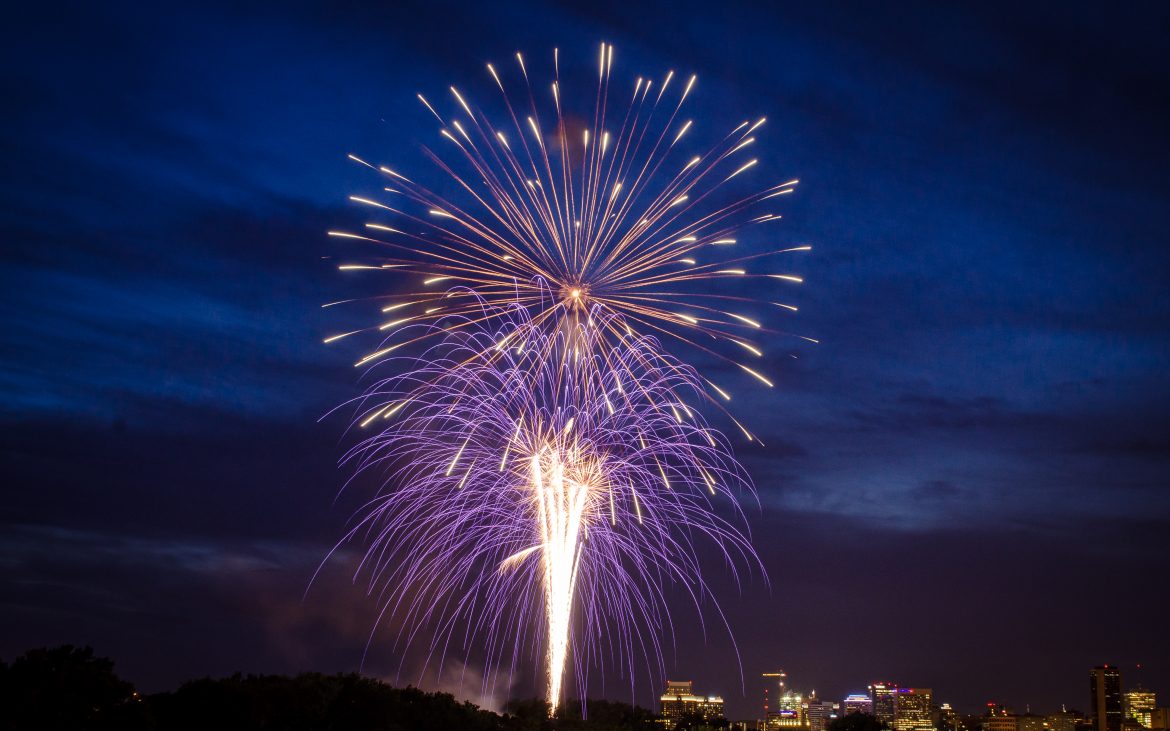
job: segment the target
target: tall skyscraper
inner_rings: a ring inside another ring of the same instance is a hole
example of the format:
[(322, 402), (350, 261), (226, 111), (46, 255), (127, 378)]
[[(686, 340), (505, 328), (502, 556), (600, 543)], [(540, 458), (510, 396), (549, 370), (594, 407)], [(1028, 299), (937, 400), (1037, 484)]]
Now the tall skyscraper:
[(869, 688), (873, 715), (879, 720), (892, 726), (895, 719), (898, 688), (896, 683), (884, 682), (875, 682)]
[(1156, 707), (1156, 693), (1140, 688), (1123, 693), (1123, 718), (1135, 720), (1145, 728), (1152, 728), (1152, 713)]
[(928, 688), (897, 688), (893, 728), (897, 731), (934, 731), (934, 725), (932, 714), (932, 690)]
[(1091, 713), (1095, 731), (1121, 731), (1123, 715), (1120, 671), (1116, 666), (1103, 665), (1094, 668), (1090, 673), (1091, 689)]

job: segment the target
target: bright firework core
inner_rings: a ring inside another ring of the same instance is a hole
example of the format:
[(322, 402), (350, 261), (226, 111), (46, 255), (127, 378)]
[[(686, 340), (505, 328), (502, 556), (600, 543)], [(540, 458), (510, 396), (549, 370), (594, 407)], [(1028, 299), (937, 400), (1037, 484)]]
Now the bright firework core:
[(563, 284), (559, 292), (559, 296), (567, 311), (574, 312), (586, 311), (590, 305), (590, 285), (581, 282)]
[(575, 447), (564, 452), (556, 446), (548, 446), (531, 458), (531, 486), (535, 501), (542, 550), (543, 580), (548, 628), (547, 661), (548, 685), (547, 701), (554, 712), (559, 703), (570, 638), (572, 609), (583, 544), (583, 532), (587, 531), (586, 519), (592, 503), (603, 490), (604, 472), (596, 460), (585, 457)]

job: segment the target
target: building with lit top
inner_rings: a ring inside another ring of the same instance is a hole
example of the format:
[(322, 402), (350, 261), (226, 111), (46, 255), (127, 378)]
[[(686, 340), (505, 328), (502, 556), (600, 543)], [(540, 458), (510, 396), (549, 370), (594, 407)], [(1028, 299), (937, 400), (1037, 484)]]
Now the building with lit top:
[(707, 722), (723, 717), (723, 699), (718, 696), (701, 696), (693, 694), (693, 681), (668, 681), (666, 690), (660, 697), (662, 719), (665, 725), (672, 728), (682, 717), (694, 714), (701, 716)]
[(869, 695), (863, 694), (850, 694), (844, 699), (842, 705), (844, 715), (859, 713), (873, 714), (873, 702)]
[(1121, 731), (1123, 717), (1121, 679), (1120, 671), (1116, 666), (1102, 665), (1094, 668), (1090, 673), (1091, 701), (1091, 719), (1094, 724), (1094, 731)]
[(1124, 718), (1136, 721), (1145, 728), (1152, 728), (1152, 714), (1156, 707), (1156, 694), (1152, 691), (1139, 688), (1123, 693), (1123, 712)]
[(928, 688), (897, 688), (894, 723), (892, 724), (895, 731), (934, 731), (934, 723), (932, 715), (932, 690)]

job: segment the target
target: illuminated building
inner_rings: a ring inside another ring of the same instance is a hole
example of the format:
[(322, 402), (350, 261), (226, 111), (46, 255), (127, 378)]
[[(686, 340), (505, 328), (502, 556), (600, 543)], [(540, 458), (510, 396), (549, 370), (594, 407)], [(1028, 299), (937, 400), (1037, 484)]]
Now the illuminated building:
[(934, 731), (934, 725), (932, 717), (932, 690), (927, 688), (898, 688), (895, 705), (895, 716), (893, 724), (894, 731)]
[(1123, 718), (1135, 720), (1142, 726), (1146, 728), (1152, 728), (1152, 714), (1156, 707), (1156, 696), (1154, 692), (1139, 688), (1123, 693)]
[(869, 714), (873, 714), (873, 701), (867, 694), (850, 694), (843, 700), (843, 711), (845, 715), (858, 712)]
[(718, 696), (701, 696), (693, 694), (693, 681), (668, 681), (665, 692), (660, 696), (661, 708), (661, 715), (666, 724), (671, 727), (684, 716), (692, 714), (697, 714), (707, 721), (723, 717), (723, 699)]
[(879, 721), (884, 722), (892, 726), (895, 719), (898, 687), (896, 683), (882, 682), (876, 682), (869, 687), (873, 714)]
[(775, 703), (776, 707), (770, 714), (767, 720), (769, 729), (788, 728), (802, 728), (807, 726), (803, 696), (800, 692), (785, 688)]
[(660, 698), (661, 706), (661, 715), (672, 725), (683, 716), (697, 711), (698, 703), (703, 699), (693, 694), (693, 681), (667, 681), (667, 688)]
[(1118, 668), (1107, 665), (1094, 667), (1090, 674), (1091, 698), (1091, 718), (1097, 731), (1121, 731), (1123, 715), (1122, 708), (1121, 675)]
[(816, 698), (815, 690), (803, 704), (805, 721), (809, 731), (825, 731), (830, 721), (837, 717), (840, 706), (836, 703)]

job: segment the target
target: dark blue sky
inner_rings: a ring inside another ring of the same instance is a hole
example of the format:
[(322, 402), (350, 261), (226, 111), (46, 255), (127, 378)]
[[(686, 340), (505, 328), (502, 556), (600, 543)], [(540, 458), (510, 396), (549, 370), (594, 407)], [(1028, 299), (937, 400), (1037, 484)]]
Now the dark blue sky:
[[(600, 40), (616, 44), (615, 75), (661, 74), (668, 67), (700, 75), (690, 113), (710, 135), (742, 118), (768, 115), (758, 155), (768, 178), (803, 180), (776, 232), (786, 241), (811, 244), (792, 328), (823, 342), (767, 364), (779, 387), (737, 407), (769, 445), (739, 452), (757, 479), (763, 510), (752, 518), (758, 549), (773, 581), (724, 598), (749, 678), (744, 699), (728, 638), (713, 631), (707, 644), (684, 622), (670, 673), (728, 697), (734, 717), (756, 712), (759, 672), (783, 666), (798, 686), (841, 695), (880, 677), (936, 689), (936, 698), (970, 709), (991, 698), (1040, 710), (1087, 705), (1085, 671), (1097, 663), (1146, 664), (1146, 683), (1170, 697), (1166, 578), (1170, 563), (1170, 79), (1170, 15), (1150, 7), (905, 4), (881, 10), (839, 4), (591, 3), (587, 5), (389, 3), (152, 8), (113, 4), (11, 10), (0, 47), (3, 118), (0, 422), (4, 490), (0, 505), (0, 656), (50, 642), (91, 643), (148, 691), (187, 677), (235, 671), (356, 670), (374, 609), (339, 566), (303, 604), (300, 593), (350, 507), (333, 507), (342, 423), (315, 420), (356, 388), (352, 349), (320, 345), (349, 316), (318, 308), (366, 286), (335, 271), (329, 258), (345, 252), (323, 233), (356, 220), (344, 198), (378, 185), (344, 157), (349, 151), (416, 171), (428, 167), (417, 147), (437, 134), (414, 93), (439, 96), (451, 82), (481, 97), (492, 92), (482, 64), (522, 50), (534, 60), (561, 48), (562, 64), (590, 65)], [(396, 660), (387, 640), (376, 643), (366, 670), (386, 673)]]

